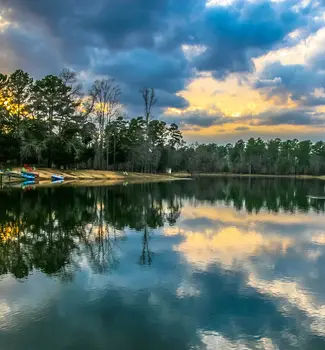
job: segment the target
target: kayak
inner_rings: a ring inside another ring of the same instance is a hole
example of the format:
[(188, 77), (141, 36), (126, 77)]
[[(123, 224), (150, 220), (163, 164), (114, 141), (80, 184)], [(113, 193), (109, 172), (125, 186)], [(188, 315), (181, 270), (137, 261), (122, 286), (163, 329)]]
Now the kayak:
[(64, 179), (65, 178), (61, 175), (52, 175), (51, 177), (52, 181), (63, 181)]
[(21, 177), (22, 177), (28, 180), (35, 180), (35, 175), (30, 173), (22, 172), (21, 173)]
[(38, 173), (23, 171), (20, 172), (23, 174), (25, 174), (29, 176), (33, 176), (35, 178), (39, 177), (39, 174)]
[(34, 168), (33, 168), (30, 166), (26, 164), (25, 163), (22, 169), (22, 172), (29, 174), (31, 174), (35, 176), (37, 179), (39, 176), (39, 174), (34, 171), (36, 169)]

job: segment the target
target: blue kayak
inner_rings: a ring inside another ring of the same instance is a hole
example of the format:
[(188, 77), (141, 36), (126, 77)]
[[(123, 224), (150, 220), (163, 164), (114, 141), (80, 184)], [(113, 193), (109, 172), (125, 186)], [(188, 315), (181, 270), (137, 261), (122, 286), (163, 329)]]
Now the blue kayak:
[(52, 181), (63, 181), (64, 179), (65, 178), (61, 175), (52, 175), (51, 177)]
[(35, 180), (35, 175), (30, 173), (22, 172), (21, 173), (21, 177), (22, 177), (28, 180)]

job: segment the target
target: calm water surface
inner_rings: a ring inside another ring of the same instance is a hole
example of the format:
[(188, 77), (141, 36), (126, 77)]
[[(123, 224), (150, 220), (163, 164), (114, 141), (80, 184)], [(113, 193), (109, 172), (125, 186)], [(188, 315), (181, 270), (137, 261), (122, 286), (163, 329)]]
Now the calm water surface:
[(308, 199), (306, 195), (324, 195), (324, 182), (275, 179), (218, 178), (168, 183), (102, 187), (63, 187), (0, 190), (0, 349), (156, 349), (286, 349), (316, 350), (325, 348), (325, 200)]

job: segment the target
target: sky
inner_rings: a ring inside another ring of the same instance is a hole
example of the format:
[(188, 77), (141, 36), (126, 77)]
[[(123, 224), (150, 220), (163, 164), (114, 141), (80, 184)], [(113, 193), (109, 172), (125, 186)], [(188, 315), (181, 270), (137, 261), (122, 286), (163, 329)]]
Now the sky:
[(179, 125), (186, 140), (192, 142), (214, 142), (223, 143), (260, 136), (265, 139), (277, 137), (319, 140), (324, 139), (325, 127), (325, 0), (78, 0), (0, 0), (0, 72), (9, 73), (20, 67), (37, 78), (47, 74), (56, 74), (64, 68), (75, 70), (86, 86), (96, 79), (108, 77), (114, 78), (121, 88), (124, 110), (131, 117), (143, 114), (142, 100), (139, 90), (144, 87), (155, 87), (158, 100), (154, 110), (154, 116)]

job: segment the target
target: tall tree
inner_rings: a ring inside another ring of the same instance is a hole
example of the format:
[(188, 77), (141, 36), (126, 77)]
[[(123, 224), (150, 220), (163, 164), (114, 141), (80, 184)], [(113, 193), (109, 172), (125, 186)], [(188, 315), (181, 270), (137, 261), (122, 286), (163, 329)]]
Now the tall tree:
[(246, 144), (245, 153), (248, 169), (249, 174), (255, 173), (260, 172), (258, 173), (263, 173), (264, 170), (263, 165), (263, 160), (265, 149), (265, 145), (264, 141), (260, 138), (254, 139), (255, 138), (250, 138)]
[(110, 129), (110, 124), (113, 118), (117, 117), (119, 113), (120, 108), (120, 104), (119, 100), (121, 93), (120, 89), (113, 79), (103, 79), (101, 80), (96, 80), (93, 85), (90, 91), (90, 96), (92, 97), (94, 106), (94, 111), (97, 119), (96, 123), (98, 127), (98, 132), (97, 155), (96, 153), (97, 159), (96, 163), (98, 168), (103, 168), (104, 149), (104, 145), (106, 142), (106, 170), (109, 166), (109, 152), (110, 136), (110, 132), (106, 131)]
[(140, 90), (143, 99), (144, 105), (144, 110), (146, 126), (146, 158), (145, 169), (146, 173), (149, 169), (148, 167), (149, 161), (149, 156), (151, 151), (150, 147), (149, 128), (149, 124), (152, 117), (152, 110), (153, 106), (157, 103), (157, 99), (156, 97), (154, 88), (144, 88)]
[(66, 84), (61, 78), (53, 75), (49, 75), (35, 82), (33, 89), (33, 114), (38, 120), (46, 123), (47, 127), (46, 138), (48, 167), (52, 166), (53, 159), (53, 155), (62, 149), (62, 145), (68, 148), (75, 148), (74, 141), (76, 141), (67, 130), (73, 128), (78, 128), (78, 124), (75, 119), (75, 113), (80, 101), (76, 101), (71, 93), (72, 88)]

